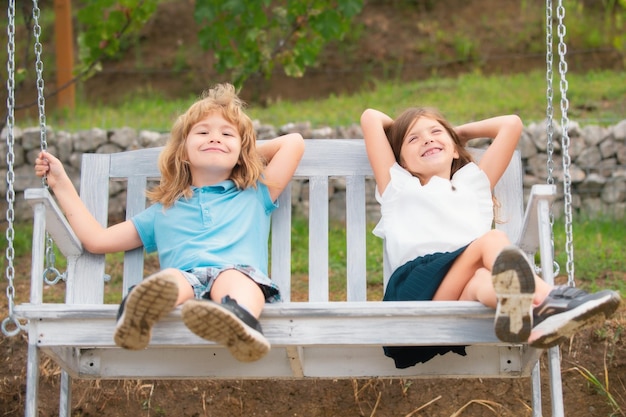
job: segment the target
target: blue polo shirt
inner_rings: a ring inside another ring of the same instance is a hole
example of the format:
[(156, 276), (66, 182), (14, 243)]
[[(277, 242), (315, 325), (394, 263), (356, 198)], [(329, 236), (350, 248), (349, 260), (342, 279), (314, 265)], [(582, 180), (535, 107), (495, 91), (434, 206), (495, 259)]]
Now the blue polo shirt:
[(268, 187), (261, 183), (243, 190), (238, 189), (230, 179), (212, 186), (192, 187), (193, 195), (190, 199), (181, 198), (172, 206), (166, 210), (160, 202), (153, 205), (131, 219), (137, 230), (147, 252), (158, 251), (161, 270), (170, 267), (185, 271), (200, 267), (216, 267), (221, 268), (234, 265), (248, 265), (268, 274), (268, 240), (271, 214), (277, 206), (271, 199)]

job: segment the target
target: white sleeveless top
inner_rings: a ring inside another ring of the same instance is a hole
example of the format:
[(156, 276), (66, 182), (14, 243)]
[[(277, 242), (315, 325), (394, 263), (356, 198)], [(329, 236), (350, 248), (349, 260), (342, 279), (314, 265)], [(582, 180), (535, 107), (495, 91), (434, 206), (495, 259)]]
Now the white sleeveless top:
[(391, 179), (382, 196), (376, 191), (376, 199), (381, 205), (381, 219), (373, 231), (375, 235), (385, 239), (386, 251), (392, 270), (418, 257), (439, 252), (450, 252), (465, 246), (491, 229), (493, 222), (493, 203), (489, 180), (485, 173), (474, 163), (469, 163), (455, 173), (451, 180), (434, 176), (426, 185), (422, 185), (418, 179), (396, 163), (390, 169)]

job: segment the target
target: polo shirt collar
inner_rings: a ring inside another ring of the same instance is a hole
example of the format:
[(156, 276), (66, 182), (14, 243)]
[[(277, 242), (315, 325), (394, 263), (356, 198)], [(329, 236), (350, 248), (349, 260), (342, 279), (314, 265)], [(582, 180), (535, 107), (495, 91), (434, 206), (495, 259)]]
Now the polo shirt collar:
[(219, 183), (212, 185), (200, 187), (194, 186), (190, 186), (195, 195), (195, 193), (202, 190), (206, 191), (217, 192), (225, 192), (231, 190), (236, 187), (235, 183), (231, 180), (226, 180)]

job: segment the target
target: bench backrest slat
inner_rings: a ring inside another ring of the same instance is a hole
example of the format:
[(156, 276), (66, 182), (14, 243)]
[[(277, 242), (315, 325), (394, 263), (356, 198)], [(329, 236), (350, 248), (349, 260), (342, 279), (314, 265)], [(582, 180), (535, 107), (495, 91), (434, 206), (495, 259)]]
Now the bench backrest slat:
[[(108, 217), (109, 191), (109, 177), (110, 155), (87, 154), (83, 155), (80, 188), (81, 198), (89, 210), (100, 224), (106, 225)], [(86, 252), (76, 260), (75, 275), (81, 279), (68, 280), (66, 290), (66, 303), (103, 303), (104, 289), (103, 279), (105, 271), (104, 255), (96, 255)]]
[(309, 266), (309, 301), (328, 301), (329, 294), (328, 265), (329, 256), (328, 251), (329, 234), (328, 223), (329, 216), (328, 209), (328, 192), (329, 184), (328, 177), (316, 175), (309, 178), (309, 256), (308, 260)]
[[(143, 211), (146, 207), (146, 202), (145, 193), (147, 185), (147, 178), (143, 176), (128, 177), (127, 187), (126, 204), (126, 219), (130, 219), (135, 215)], [(142, 247), (126, 252), (124, 260), (124, 270), (123, 295), (125, 295), (130, 287), (139, 283), (143, 277), (144, 265), (144, 252)]]
[(365, 176), (348, 176), (346, 179), (346, 251), (347, 273), (347, 301), (363, 301), (367, 299), (367, 281), (366, 258), (367, 253), (366, 240), (366, 210), (365, 212), (366, 201), (365, 196), (366, 192), (365, 181)]
[(291, 301), (291, 233), (291, 200), (292, 190), (290, 185), (281, 194), (278, 201), (279, 206), (272, 215), (271, 232), (271, 250), (270, 254), (271, 264), (271, 268), (270, 275), (272, 279), (280, 288), (282, 297), (285, 302)]
[(520, 151), (515, 151), (514, 155), (505, 172), (497, 184), (494, 190), (494, 194), (500, 206), (497, 215), (499, 221), (496, 225), (497, 229), (505, 231), (512, 242), (518, 243), (521, 237), (522, 228), (524, 213), (523, 171)]

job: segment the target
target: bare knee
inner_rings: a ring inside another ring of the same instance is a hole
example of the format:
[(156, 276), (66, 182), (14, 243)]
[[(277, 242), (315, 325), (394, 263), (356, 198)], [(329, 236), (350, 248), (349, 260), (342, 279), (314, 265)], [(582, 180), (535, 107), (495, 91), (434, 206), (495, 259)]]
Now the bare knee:
[(179, 295), (176, 304), (181, 304), (186, 300), (194, 298), (195, 296), (193, 288), (187, 280), (180, 270), (173, 268), (167, 268), (161, 271), (161, 273), (165, 273), (174, 277), (176, 277), (177, 282)]
[(486, 233), (482, 237), (490, 244), (501, 246), (502, 248), (510, 244), (511, 244), (510, 240), (506, 233), (500, 230), (496, 229), (492, 229)]
[(479, 252), (479, 256), (482, 261), (482, 266), (491, 270), (497, 256), (505, 247), (511, 244), (510, 240), (505, 232), (496, 229), (492, 229), (470, 244), (470, 247), (474, 246), (473, 251)]
[(262, 310), (265, 303), (263, 292), (257, 283), (251, 278), (238, 270), (232, 269), (228, 269), (219, 274), (211, 287), (210, 294), (211, 299), (215, 301), (220, 302), (223, 297), (227, 295), (236, 300), (239, 304), (247, 309), (253, 315), (258, 318)]

